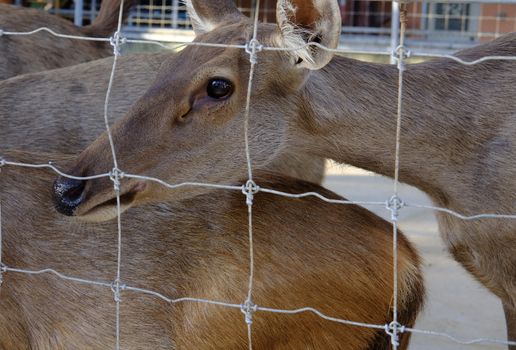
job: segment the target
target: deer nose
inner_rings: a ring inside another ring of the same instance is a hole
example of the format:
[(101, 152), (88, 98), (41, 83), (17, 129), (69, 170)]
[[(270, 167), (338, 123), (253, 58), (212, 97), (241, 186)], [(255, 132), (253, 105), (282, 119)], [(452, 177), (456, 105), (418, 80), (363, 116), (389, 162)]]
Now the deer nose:
[(53, 189), (54, 203), (56, 210), (63, 214), (68, 216), (72, 216), (74, 211), (81, 203), (84, 199), (84, 192), (86, 181), (67, 178), (65, 177), (60, 177), (54, 182)]

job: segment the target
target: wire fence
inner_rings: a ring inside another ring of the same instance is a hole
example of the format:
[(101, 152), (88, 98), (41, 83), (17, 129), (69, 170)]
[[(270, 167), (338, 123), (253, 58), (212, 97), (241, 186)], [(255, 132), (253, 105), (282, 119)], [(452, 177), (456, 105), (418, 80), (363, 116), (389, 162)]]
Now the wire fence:
[[(78, 37), (54, 32), (46, 27), (29, 32), (16, 32), (0, 31), (0, 36), (36, 35), (41, 31), (46, 31), (58, 38), (66, 38), (110, 42), (113, 48), (114, 58), (104, 104), (104, 121), (109, 141), (113, 162), (112, 171), (86, 177), (73, 176), (65, 173), (52, 164), (29, 164), (3, 158), (0, 154), (0, 168), (5, 167), (47, 168), (64, 177), (79, 180), (89, 180), (107, 178), (111, 180), (116, 197), (117, 219), (117, 266), (114, 281), (98, 281), (69, 276), (50, 268), (38, 270), (22, 269), (2, 264), (2, 218), (0, 202), (0, 284), (4, 273), (18, 273), (31, 275), (52, 274), (64, 280), (111, 288), (116, 306), (115, 316), (116, 332), (115, 350), (120, 348), (120, 306), (122, 292), (129, 291), (151, 295), (172, 304), (190, 302), (208, 304), (242, 310), (248, 334), (248, 347), (252, 350), (252, 327), (254, 315), (259, 312), (279, 313), (289, 315), (303, 313), (312, 313), (328, 321), (355, 326), (383, 330), (390, 336), (393, 349), (397, 349), (399, 345), (399, 334), (406, 332), (415, 333), (446, 338), (456, 343), (465, 345), (484, 344), (516, 345), (516, 341), (510, 341), (480, 337), (473, 339), (463, 339), (448, 333), (406, 327), (398, 322), (398, 260), (398, 218), (400, 210), (407, 207), (421, 208), (443, 213), (464, 220), (490, 219), (495, 220), (505, 219), (516, 220), (516, 213), (481, 213), (468, 215), (447, 208), (404, 202), (398, 193), (400, 160), (400, 142), (403, 108), (403, 91), (404, 73), (410, 52), (405, 43), (408, 20), (406, 3), (399, 4), (401, 8), (399, 46), (390, 54), (398, 69), (398, 91), (396, 120), (395, 167), (392, 196), (387, 199), (375, 201), (357, 201), (330, 199), (316, 192), (296, 193), (289, 193), (259, 186), (253, 179), (252, 159), (249, 146), (249, 124), (255, 66), (260, 63), (259, 56), (260, 51), (295, 51), (308, 46), (314, 46), (333, 53), (347, 54), (346, 50), (328, 48), (318, 43), (311, 42), (299, 47), (292, 48), (263, 46), (257, 39), (260, 0), (255, 0), (252, 13), (254, 19), (252, 37), (246, 45), (231, 45), (196, 42), (187, 43), (181, 42), (175, 44), (174, 48), (190, 45), (210, 47), (230, 47), (244, 50), (249, 54), (250, 68), (246, 99), (244, 121), (244, 134), (248, 179), (244, 184), (232, 186), (210, 183), (188, 182), (172, 184), (157, 178), (135, 174), (126, 173), (118, 167), (117, 157), (108, 119), (110, 96), (114, 79), (114, 74), (122, 45), (130, 43), (142, 43), (170, 48), (157, 41), (126, 39), (121, 32), (123, 4), (122, 0), (119, 14), (117, 30), (112, 37), (105, 38)], [(363, 205), (382, 206), (390, 212), (393, 231), (393, 320), (388, 324), (371, 324), (353, 320), (348, 320), (325, 314), (315, 308), (309, 306), (295, 309), (280, 309), (254, 304), (253, 299), (254, 265), (253, 230), (253, 204), (254, 194), (261, 192), (292, 198), (301, 198), (313, 196), (328, 203), (346, 205)], [(122, 233), (120, 187), (122, 180), (131, 178), (158, 183), (168, 189), (183, 187), (203, 187), (215, 190), (242, 191), (248, 211), (249, 272), (247, 294), (240, 303), (189, 297), (184, 297), (173, 299), (156, 291), (130, 286), (124, 283), (121, 275)], [(434, 55), (422, 53), (422, 57), (440, 57), (449, 59), (464, 65), (475, 65), (487, 61), (516, 61), (516, 56), (486, 56), (469, 62), (453, 55)]]

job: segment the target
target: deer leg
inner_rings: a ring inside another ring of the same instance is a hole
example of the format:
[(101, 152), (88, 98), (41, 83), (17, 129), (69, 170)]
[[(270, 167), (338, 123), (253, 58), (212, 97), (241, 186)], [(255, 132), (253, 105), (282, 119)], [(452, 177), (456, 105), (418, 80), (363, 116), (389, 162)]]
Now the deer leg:
[[(516, 308), (513, 307), (504, 303), (503, 306), (506, 321), (507, 333), (507, 339), (510, 341), (515, 341), (516, 343)], [(516, 345), (511, 345), (507, 348), (510, 350), (516, 350)]]

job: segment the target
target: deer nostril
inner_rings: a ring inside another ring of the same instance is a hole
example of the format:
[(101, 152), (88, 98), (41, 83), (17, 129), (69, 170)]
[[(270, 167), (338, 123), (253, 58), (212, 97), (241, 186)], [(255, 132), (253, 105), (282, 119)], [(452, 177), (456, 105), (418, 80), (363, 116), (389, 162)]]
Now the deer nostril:
[(84, 192), (86, 181), (66, 178), (60, 177), (54, 182), (53, 191), (55, 206), (58, 211), (63, 214), (68, 216), (72, 216), (75, 209), (80, 205), (84, 198)]

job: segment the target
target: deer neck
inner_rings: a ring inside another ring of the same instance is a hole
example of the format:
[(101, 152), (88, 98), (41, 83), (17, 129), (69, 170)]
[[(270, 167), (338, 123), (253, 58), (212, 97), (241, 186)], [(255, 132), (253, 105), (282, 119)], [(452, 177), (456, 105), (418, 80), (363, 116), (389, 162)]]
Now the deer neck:
[[(394, 175), (398, 84), (398, 71), (396, 66), (365, 63), (355, 60), (337, 57), (325, 68), (312, 74), (303, 92), (301, 106), (301, 118), (297, 120), (294, 129), (303, 133), (292, 138), (306, 147), (305, 151), (343, 163), (349, 164), (391, 177)], [(437, 69), (430, 72), (421, 65), (414, 65), (405, 70), (403, 97), (402, 128), (400, 144), (400, 180), (423, 190), (441, 204), (447, 204), (447, 187), (450, 179), (443, 179), (443, 172), (456, 171), (456, 165), (461, 163), (461, 154), (453, 154), (457, 140), (463, 140), (468, 133), (457, 121), (461, 116), (449, 118), (450, 111), (440, 113), (439, 109), (443, 101), (437, 102), (448, 90), (452, 91), (454, 86), (445, 75), (440, 77)], [(454, 102), (460, 105), (461, 100)]]

